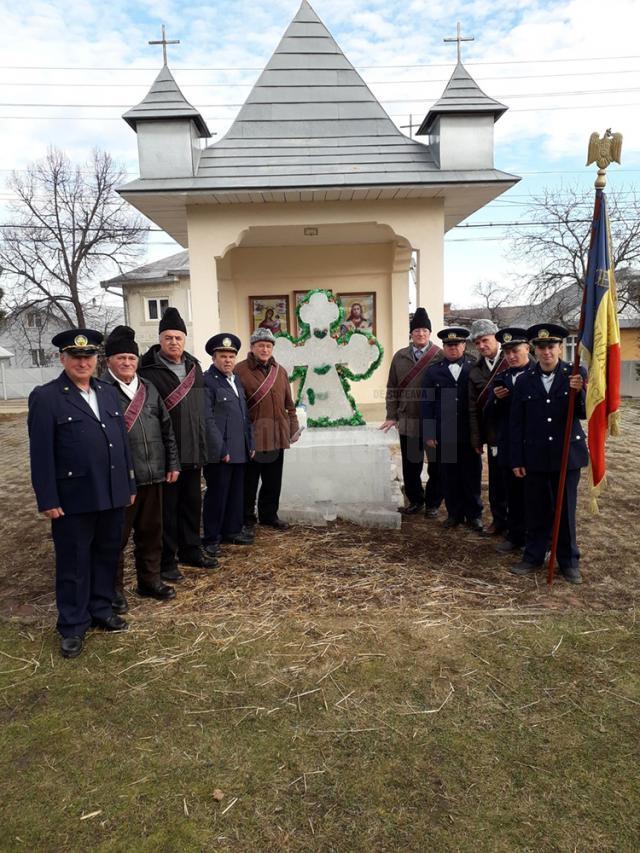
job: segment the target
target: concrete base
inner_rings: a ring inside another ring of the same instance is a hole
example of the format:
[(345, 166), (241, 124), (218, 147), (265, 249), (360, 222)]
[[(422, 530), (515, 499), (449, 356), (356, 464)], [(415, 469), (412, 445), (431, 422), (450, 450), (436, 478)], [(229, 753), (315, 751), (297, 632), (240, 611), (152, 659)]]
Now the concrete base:
[(321, 526), (338, 517), (364, 526), (396, 528), (401, 527), (401, 517), (397, 509), (403, 502), (395, 465), (391, 464), (391, 448), (397, 441), (397, 434), (384, 434), (374, 426), (365, 425), (357, 427), (311, 428), (304, 431), (299, 441), (286, 452), (279, 515), (284, 520)]

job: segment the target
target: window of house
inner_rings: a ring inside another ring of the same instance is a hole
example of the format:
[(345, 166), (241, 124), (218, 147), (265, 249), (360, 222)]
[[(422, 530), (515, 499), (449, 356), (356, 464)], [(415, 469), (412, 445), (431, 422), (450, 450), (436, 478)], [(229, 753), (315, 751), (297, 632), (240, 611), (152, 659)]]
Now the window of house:
[(169, 298), (159, 297), (157, 298), (148, 298), (145, 300), (146, 306), (146, 317), (148, 321), (158, 320), (161, 318), (164, 312), (169, 306)]
[(32, 364), (37, 367), (44, 366), (46, 361), (45, 351), (41, 347), (36, 349), (31, 349), (30, 352), (32, 360)]
[(564, 360), (571, 363), (574, 361), (576, 349), (577, 341), (577, 335), (568, 335), (564, 342)]
[(35, 312), (29, 312), (27, 315), (27, 326), (30, 328), (42, 328), (43, 324), (43, 319), (41, 315)]

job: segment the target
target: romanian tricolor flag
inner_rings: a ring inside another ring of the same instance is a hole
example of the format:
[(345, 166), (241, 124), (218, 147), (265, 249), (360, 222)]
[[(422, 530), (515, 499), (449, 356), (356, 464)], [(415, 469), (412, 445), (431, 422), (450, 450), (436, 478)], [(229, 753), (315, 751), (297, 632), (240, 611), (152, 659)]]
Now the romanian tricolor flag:
[(586, 393), (586, 411), (588, 423), (588, 442), (590, 457), (590, 467), (592, 510), (597, 512), (597, 498), (605, 484), (606, 467), (605, 454), (605, 442), (608, 434), (617, 435), (620, 403), (620, 334), (617, 310), (617, 300), (615, 280), (611, 260), (611, 243), (605, 193), (597, 189), (579, 335), (581, 358), (588, 370), (588, 381)]

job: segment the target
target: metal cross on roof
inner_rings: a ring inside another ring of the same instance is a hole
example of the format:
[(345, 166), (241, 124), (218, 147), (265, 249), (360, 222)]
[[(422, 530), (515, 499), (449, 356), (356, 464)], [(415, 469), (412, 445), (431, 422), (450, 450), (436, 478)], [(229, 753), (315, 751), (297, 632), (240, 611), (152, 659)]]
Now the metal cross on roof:
[(163, 64), (167, 66), (167, 51), (166, 46), (169, 44), (178, 44), (181, 42), (178, 40), (166, 40), (165, 27), (166, 26), (162, 25), (162, 39), (149, 41), (148, 44), (153, 45), (157, 45), (161, 44), (163, 49)]
[(457, 42), (457, 60), (459, 64), (461, 61), (461, 50), (460, 46), (461, 42), (466, 41), (474, 41), (474, 37), (465, 37), (461, 36), (461, 27), (460, 22), (457, 22), (457, 33), (456, 37), (445, 37), (442, 42), (448, 43)]

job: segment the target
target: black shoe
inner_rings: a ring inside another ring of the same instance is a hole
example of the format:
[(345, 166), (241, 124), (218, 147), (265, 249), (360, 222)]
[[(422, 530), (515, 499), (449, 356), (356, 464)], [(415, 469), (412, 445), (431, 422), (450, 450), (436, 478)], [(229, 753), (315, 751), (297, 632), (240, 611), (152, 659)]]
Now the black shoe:
[(212, 557), (214, 558), (220, 556), (222, 552), (220, 545), (215, 543), (203, 546), (203, 551), (208, 557)]
[(188, 560), (180, 560), (181, 564), (190, 567), (212, 569), (219, 567), (219, 562), (216, 557), (208, 553), (203, 548), (196, 554), (194, 554), (192, 558)]
[(176, 593), (173, 587), (160, 582), (149, 586), (138, 584), (136, 592), (139, 596), (153, 598), (157, 600), (163, 601), (172, 599), (176, 597)]
[(277, 530), (286, 530), (290, 528), (290, 525), (286, 522), (277, 518), (273, 520), (269, 521), (260, 521), (260, 525), (272, 527)]
[(69, 659), (77, 657), (80, 655), (83, 649), (83, 637), (77, 636), (73, 636), (71, 637), (65, 637), (61, 638), (60, 647), (62, 657)]
[(578, 568), (560, 568), (560, 572), (566, 581), (571, 584), (582, 584), (582, 578), (580, 572)]
[(112, 608), (113, 612), (120, 615), (128, 613), (129, 608), (127, 600), (123, 592), (117, 590), (112, 601)]
[(436, 507), (426, 507), (424, 513), (426, 518), (436, 518), (438, 515), (438, 508)]
[(522, 560), (510, 568), (510, 572), (515, 575), (524, 576), (533, 574), (542, 568), (542, 565), (532, 564), (526, 561)]
[(223, 543), (237, 545), (253, 545), (255, 540), (253, 535), (248, 531), (244, 529), (238, 533), (232, 536), (225, 537), (222, 539)]
[(505, 526), (498, 522), (492, 521), (490, 525), (486, 529), (486, 533), (491, 536), (496, 535), (502, 534), (506, 530)]
[(161, 579), (164, 581), (168, 581), (174, 583), (182, 582), (186, 578), (180, 571), (177, 567), (170, 569), (165, 569), (161, 570)]
[(503, 554), (508, 554), (517, 551), (522, 550), (523, 545), (514, 543), (509, 540), (506, 540), (501, 543), (495, 547), (495, 552)]
[(257, 523), (257, 518), (255, 517), (249, 517), (251, 518), (246, 518), (244, 521), (244, 528), (251, 530), (255, 528)]
[(468, 520), (467, 524), (470, 529), (480, 534), (485, 534), (485, 530), (479, 517), (474, 519)]
[(457, 519), (451, 516), (448, 516), (443, 523), (443, 527), (446, 529), (451, 529), (455, 528), (459, 526), (461, 522)]
[(405, 515), (413, 515), (419, 513), (423, 507), (423, 503), (411, 503), (405, 507), (401, 507), (397, 510), (402, 514)]
[(106, 631), (124, 631), (128, 630), (128, 624), (121, 616), (114, 614), (106, 618), (93, 617), (91, 623), (93, 627), (97, 627)]

